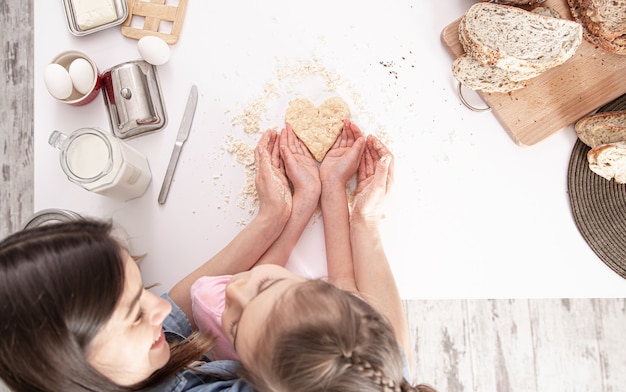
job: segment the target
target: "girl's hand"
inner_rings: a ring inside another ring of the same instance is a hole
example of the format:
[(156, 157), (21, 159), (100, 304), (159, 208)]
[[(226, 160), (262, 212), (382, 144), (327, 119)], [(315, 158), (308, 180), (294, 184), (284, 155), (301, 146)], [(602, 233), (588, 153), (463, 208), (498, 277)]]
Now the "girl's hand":
[(292, 197), (280, 154), (279, 149), (279, 138), (275, 130), (268, 130), (262, 136), (257, 146), (254, 151), (256, 170), (255, 183), (259, 201), (259, 215), (264, 214), (275, 219), (276, 223), (281, 224), (283, 227), (290, 215), (292, 206)]
[(394, 157), (387, 147), (377, 138), (370, 134), (367, 138), (364, 152), (357, 171), (357, 186), (353, 202), (353, 208), (352, 212), (353, 218), (360, 218), (372, 222), (378, 222), (382, 214), (384, 201), (393, 183), (393, 173)]
[(294, 194), (298, 194), (304, 197), (314, 199), (316, 205), (319, 198), (321, 188), (320, 175), (317, 163), (306, 146), (296, 135), (288, 123), (280, 135), (280, 154), (285, 166), (287, 176), (294, 188)]
[(346, 119), (341, 133), (333, 145), (324, 158), (320, 168), (320, 176), (322, 183), (331, 183), (335, 184), (340, 183), (344, 186), (356, 171), (364, 149), (365, 141), (359, 128)]

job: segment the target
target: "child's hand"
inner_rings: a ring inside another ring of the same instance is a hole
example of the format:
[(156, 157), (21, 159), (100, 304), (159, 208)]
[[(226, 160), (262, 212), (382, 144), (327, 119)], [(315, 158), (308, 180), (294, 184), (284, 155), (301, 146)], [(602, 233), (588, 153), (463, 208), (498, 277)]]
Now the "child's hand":
[(321, 191), (320, 175), (317, 163), (308, 149), (292, 130), (291, 126), (287, 124), (286, 129), (283, 129), (280, 135), (280, 151), (285, 167), (287, 176), (292, 183), (294, 188), (294, 193), (297, 193), (304, 197), (315, 199), (316, 205)]
[(284, 225), (288, 219), (291, 212), (292, 204), (292, 198), (279, 150), (279, 138), (275, 130), (268, 130), (262, 136), (257, 146), (254, 151), (256, 168), (255, 184), (259, 200), (259, 214), (266, 214), (276, 220), (277, 223)]
[(341, 133), (331, 148), (327, 153), (322, 162), (320, 168), (320, 176), (322, 183), (330, 182), (331, 183), (340, 183), (344, 186), (356, 171), (364, 149), (365, 141), (359, 128), (346, 119)]
[(364, 152), (357, 171), (357, 186), (353, 202), (353, 209), (352, 213), (353, 217), (358, 217), (370, 222), (378, 222), (382, 214), (382, 209), (385, 198), (389, 191), (393, 182), (393, 155), (383, 143), (373, 135), (368, 135)]

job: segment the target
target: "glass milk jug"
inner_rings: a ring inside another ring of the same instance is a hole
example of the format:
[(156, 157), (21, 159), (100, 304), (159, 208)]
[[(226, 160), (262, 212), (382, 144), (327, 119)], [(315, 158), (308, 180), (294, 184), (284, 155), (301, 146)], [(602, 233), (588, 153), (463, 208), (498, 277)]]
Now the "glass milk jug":
[(147, 159), (143, 154), (117, 138), (96, 128), (82, 128), (72, 132), (69, 136), (57, 131), (53, 131), (49, 138), (49, 144), (60, 150), (60, 163), (63, 170), (70, 181), (89, 191), (106, 196), (124, 200), (128, 200), (142, 196), (151, 180), (151, 173)]

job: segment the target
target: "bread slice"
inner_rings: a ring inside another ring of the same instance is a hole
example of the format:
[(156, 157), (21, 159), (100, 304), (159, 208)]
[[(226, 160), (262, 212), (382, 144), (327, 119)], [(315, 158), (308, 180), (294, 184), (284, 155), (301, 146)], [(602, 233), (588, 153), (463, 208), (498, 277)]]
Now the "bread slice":
[(581, 19), (591, 33), (595, 35), (610, 41), (614, 40), (626, 34), (626, 0), (579, 0), (581, 8)]
[(466, 53), (478, 60), (485, 65), (494, 66), (519, 73), (543, 71), (561, 64), (573, 55), (582, 41), (582, 26), (574, 21), (553, 18), (537, 14), (512, 6), (480, 2), (473, 5), (462, 18), (459, 25), (459, 39)]
[(463, 54), (454, 61), (452, 67), (453, 76), (464, 86), (473, 90), (480, 90), (489, 93), (504, 93), (520, 89), (526, 87), (527, 81), (535, 75), (514, 73), (498, 67), (484, 65), (470, 56)]
[(555, 8), (540, 6), (535, 8), (533, 8), (530, 12), (554, 18), (561, 19), (562, 17), (557, 10), (553, 9)]
[(522, 6), (527, 5), (533, 5), (541, 3), (545, 1), (546, 0), (484, 0), (482, 1), (493, 3), (508, 5)]
[(587, 156), (589, 164), (589, 168), (595, 173), (609, 180), (615, 180), (616, 183), (622, 184), (626, 184), (626, 142), (619, 142), (615, 143), (605, 144), (593, 148), (588, 152)]
[(570, 10), (572, 16), (576, 21), (582, 25), (585, 39), (594, 45), (608, 52), (626, 56), (626, 34), (618, 37), (612, 40), (606, 38), (595, 34), (590, 30), (585, 21), (586, 20), (582, 15), (584, 11), (584, 8), (579, 0), (567, 0)]
[(579, 139), (584, 143), (590, 147), (596, 147), (600, 145), (617, 142), (626, 142), (626, 110), (618, 111), (596, 113), (584, 117), (577, 121), (574, 127)]

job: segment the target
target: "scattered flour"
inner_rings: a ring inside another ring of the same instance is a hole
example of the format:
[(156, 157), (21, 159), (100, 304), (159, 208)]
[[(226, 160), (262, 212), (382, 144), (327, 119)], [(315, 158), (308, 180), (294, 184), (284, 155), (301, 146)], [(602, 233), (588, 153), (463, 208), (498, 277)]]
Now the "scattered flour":
[[(387, 146), (391, 146), (391, 139), (387, 131), (377, 123), (373, 115), (366, 110), (365, 102), (359, 93), (347, 82), (336, 73), (328, 69), (319, 58), (314, 57), (307, 60), (301, 60), (294, 63), (287, 61), (279, 63), (273, 79), (265, 84), (262, 93), (244, 106), (240, 114), (234, 115), (230, 121), (235, 133), (239, 128), (244, 132), (239, 139), (229, 132), (224, 150), (235, 156), (236, 162), (244, 167), (246, 172), (246, 179), (245, 184), (239, 195), (238, 206), (249, 213), (250, 217), (254, 214), (258, 206), (258, 197), (255, 185), (255, 174), (254, 149), (262, 132), (268, 128), (262, 128), (262, 122), (282, 123), (284, 119), (270, 118), (268, 112), (270, 108), (286, 107), (286, 102), (298, 95), (306, 94), (305, 90), (314, 82), (316, 94), (337, 95), (346, 100), (350, 106), (352, 113), (352, 117), (359, 125), (364, 122), (375, 125), (375, 133)], [(352, 201), (356, 182), (353, 178), (347, 187), (350, 202)], [(248, 223), (245, 219), (241, 219), (238, 224), (244, 225)], [(225, 113), (231, 113), (232, 109)]]

